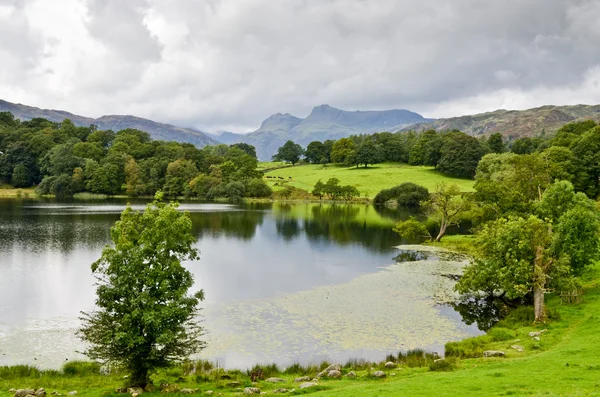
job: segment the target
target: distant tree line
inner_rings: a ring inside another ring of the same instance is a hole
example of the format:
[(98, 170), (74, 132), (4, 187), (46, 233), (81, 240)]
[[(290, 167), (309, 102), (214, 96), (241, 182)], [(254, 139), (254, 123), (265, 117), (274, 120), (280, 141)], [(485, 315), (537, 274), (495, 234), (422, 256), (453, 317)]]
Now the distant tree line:
[(22, 122), (7, 112), (0, 112), (0, 183), (9, 184), (15, 187), (29, 187), (37, 184), (39, 194), (53, 194), (60, 197), (68, 197), (80, 192), (86, 192), (110, 195), (126, 194), (130, 196), (151, 196), (161, 189), (167, 197), (183, 196), (207, 199), (226, 198), (235, 203), (245, 197), (269, 197), (273, 193), (262, 179), (262, 173), (258, 171), (255, 147), (245, 144), (208, 146), (200, 149), (190, 143), (169, 142), (151, 139), (148, 133), (133, 129), (127, 129), (116, 132), (98, 129), (92, 125), (88, 127), (76, 127), (68, 118), (59, 124), (40, 118)]

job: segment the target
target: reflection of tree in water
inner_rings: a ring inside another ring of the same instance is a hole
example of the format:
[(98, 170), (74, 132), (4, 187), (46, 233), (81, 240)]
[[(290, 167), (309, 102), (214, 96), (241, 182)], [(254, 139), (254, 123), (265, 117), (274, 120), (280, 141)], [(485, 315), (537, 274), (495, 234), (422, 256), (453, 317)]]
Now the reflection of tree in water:
[(321, 242), (334, 241), (340, 245), (355, 244), (359, 244), (371, 250), (379, 252), (389, 251), (391, 247), (401, 242), (397, 235), (393, 232), (389, 226), (384, 226), (368, 225), (366, 221), (357, 221), (356, 218), (360, 211), (359, 207), (351, 205), (319, 205), (311, 208), (313, 218), (304, 220), (304, 229), (308, 239), (314, 242)]
[(249, 240), (253, 238), (256, 232), (257, 227), (263, 224), (265, 213), (262, 211), (257, 211), (247, 210), (249, 211), (213, 212), (190, 213), (193, 225), (192, 232), (198, 239), (205, 235), (218, 237), (221, 236), (240, 238), (244, 240)]
[(398, 263), (405, 262), (419, 261), (429, 259), (430, 253), (422, 251), (408, 250), (399, 250), (400, 253), (393, 259)]
[(506, 304), (498, 298), (492, 297), (479, 298), (471, 297), (459, 302), (450, 304), (461, 316), (464, 322), (468, 325), (476, 323), (478, 328), (482, 331), (487, 331), (508, 313), (508, 308)]
[(299, 221), (295, 219), (291, 218), (281, 218), (276, 220), (276, 229), (278, 234), (282, 236), (285, 241), (289, 241), (296, 237), (297, 237), (302, 233), (302, 228)]

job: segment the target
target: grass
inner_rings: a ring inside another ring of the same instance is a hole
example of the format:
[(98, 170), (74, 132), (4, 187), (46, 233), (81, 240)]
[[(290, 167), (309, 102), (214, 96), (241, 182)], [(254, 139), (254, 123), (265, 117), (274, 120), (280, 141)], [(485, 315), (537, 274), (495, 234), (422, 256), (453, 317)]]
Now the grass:
[(3, 184), (0, 188), (0, 198), (23, 198), (36, 197), (36, 195), (33, 188), (14, 188)]
[[(297, 389), (285, 395), (310, 394), (321, 396), (393, 396), (397, 395), (428, 396), (589, 396), (600, 394), (600, 280), (600, 266), (596, 266), (584, 279), (586, 293), (584, 303), (576, 305), (561, 305), (557, 297), (549, 295), (548, 304), (553, 320), (547, 324), (537, 325), (531, 323), (531, 308), (521, 308), (514, 311), (486, 335), (448, 344), (448, 353), (454, 352), (454, 356), (435, 363), (435, 358), (421, 351), (406, 352), (387, 356), (386, 360), (395, 362), (398, 368), (386, 369), (382, 363), (369, 363), (362, 360), (351, 360), (341, 368), (343, 375), (355, 370), (357, 378), (322, 379), (316, 388), (299, 390), (293, 378), (305, 375), (313, 376), (328, 363), (310, 367), (295, 365), (285, 369), (270, 365), (257, 366), (251, 371), (212, 369), (210, 364), (204, 361), (189, 363), (161, 371), (154, 376), (154, 384), (177, 383), (180, 388), (198, 389), (199, 395), (210, 389), (225, 396), (242, 395), (244, 387), (254, 385), (271, 395), (276, 388)], [(54, 391), (62, 393), (77, 389), (79, 396), (105, 396), (115, 395), (114, 389), (122, 386), (125, 381), (120, 373), (103, 374), (96, 366), (85, 363), (70, 363), (60, 371), (42, 371), (26, 366), (0, 367), (0, 397), (9, 397), (8, 388), (44, 387), (49, 394)], [(506, 358), (481, 358), (481, 352), (489, 349), (506, 351)], [(538, 342), (528, 336), (529, 331), (547, 329)], [(272, 384), (264, 381), (267, 375), (281, 377), (285, 382)], [(375, 370), (384, 370), (388, 376), (384, 379), (378, 379), (373, 376)], [(523, 353), (510, 347), (517, 344), (524, 347)], [(252, 384), (251, 374), (255, 375), (256, 383)], [(159, 396), (158, 392), (146, 394)], [(478, 358), (459, 358), (473, 356)]]
[(342, 185), (354, 185), (360, 192), (362, 197), (373, 198), (380, 190), (398, 185), (404, 182), (413, 182), (432, 190), (441, 182), (454, 183), (458, 185), (462, 191), (468, 192), (473, 191), (473, 180), (448, 177), (437, 171), (432, 167), (416, 166), (394, 163), (382, 163), (364, 168), (348, 167), (336, 165), (299, 165), (292, 167), (273, 170), (266, 173), (265, 179), (270, 186), (276, 189), (275, 183), (280, 184), (283, 180), (287, 184), (310, 192), (318, 180), (325, 182), (330, 178), (337, 177)]

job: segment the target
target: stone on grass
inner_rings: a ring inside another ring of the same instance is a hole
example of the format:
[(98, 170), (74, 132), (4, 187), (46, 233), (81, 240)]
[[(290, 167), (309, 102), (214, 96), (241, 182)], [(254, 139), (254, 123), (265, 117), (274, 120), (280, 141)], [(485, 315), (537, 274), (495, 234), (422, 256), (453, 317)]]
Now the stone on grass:
[(46, 396), (46, 392), (44, 388), (42, 388), (38, 389), (35, 393), (35, 396), (38, 397), (44, 397)]
[(331, 365), (330, 365), (322, 371), (318, 373), (316, 377), (319, 378), (325, 376), (332, 370), (338, 370), (338, 372), (341, 368), (342, 367), (338, 364), (333, 364)]
[(489, 351), (484, 351), (483, 354), (484, 357), (504, 357), (506, 352), (494, 350), (487, 350)]
[(281, 378), (273, 377), (266, 379), (266, 382), (275, 383), (281, 383), (285, 382), (285, 380)]
[(538, 336), (536, 336), (531, 339), (535, 341), (539, 341), (542, 339)]
[(520, 345), (513, 345), (510, 347), (518, 352), (522, 352), (524, 351), (524, 347)]
[(382, 378), (386, 377), (386, 376), (385, 372), (381, 371), (377, 371), (373, 373), (373, 376), (378, 378)]
[(199, 390), (197, 389), (184, 388), (180, 390), (180, 393), (185, 394), (193, 394), (197, 392)]
[(354, 371), (350, 371), (346, 376), (349, 378), (356, 378), (357, 375), (356, 374)]
[(149, 383), (144, 387), (144, 391), (147, 392), (152, 392), (156, 391), (156, 387), (153, 383)]
[(249, 395), (256, 394), (260, 394), (261, 392), (259, 388), (253, 387), (246, 387), (244, 390), (244, 394)]
[(133, 395), (134, 394), (140, 395), (143, 394), (144, 390), (140, 387), (131, 387), (127, 389), (127, 391), (128, 393)]
[(36, 390), (30, 389), (17, 389), (14, 393), (14, 397), (25, 397), (28, 395), (34, 395), (35, 391)]
[(175, 393), (179, 391), (179, 386), (176, 384), (161, 384), (161, 391), (164, 393)]
[(342, 375), (340, 371), (338, 370), (333, 369), (328, 372), (327, 377), (337, 379), (341, 378)]
[(308, 376), (305, 376), (297, 378), (293, 381), (297, 383), (306, 382), (310, 381), (310, 377)]
[(391, 369), (396, 368), (396, 364), (393, 362), (389, 361), (384, 364), (385, 369), (386, 368)]
[(289, 391), (285, 388), (279, 388), (272, 391), (275, 393), (286, 393)]
[(318, 386), (318, 383), (314, 382), (305, 382), (301, 384), (300, 384), (299, 388), (302, 389), (308, 388), (316, 386)]
[(68, 395), (73, 396), (78, 394), (78, 392), (76, 391), (71, 391), (67, 393)]
[(529, 332), (529, 337), (538, 337), (543, 333), (548, 331), (545, 329), (540, 331), (535, 331)]
[(214, 394), (214, 391), (212, 390), (208, 390), (204, 393), (207, 395), (211, 395)]

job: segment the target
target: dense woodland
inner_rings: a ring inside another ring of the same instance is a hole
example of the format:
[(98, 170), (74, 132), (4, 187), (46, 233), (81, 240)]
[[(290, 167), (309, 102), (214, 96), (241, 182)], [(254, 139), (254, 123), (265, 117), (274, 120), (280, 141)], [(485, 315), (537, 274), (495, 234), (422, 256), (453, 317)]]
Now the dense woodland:
[(16, 120), (10, 113), (0, 112), (0, 183), (8, 183), (15, 187), (28, 187), (36, 185), (38, 194), (53, 194), (60, 197), (68, 197), (79, 192), (86, 192), (110, 195), (125, 194), (132, 196), (148, 196), (161, 189), (169, 197), (183, 196), (207, 199), (227, 198), (234, 203), (244, 197), (269, 197), (273, 191), (262, 181), (262, 173), (258, 172), (256, 155), (253, 146), (244, 144), (209, 146), (199, 150), (193, 144), (152, 140), (146, 132), (130, 129), (115, 132), (96, 129), (93, 125), (89, 127), (76, 127), (69, 119), (57, 124), (40, 118), (23, 122)]

